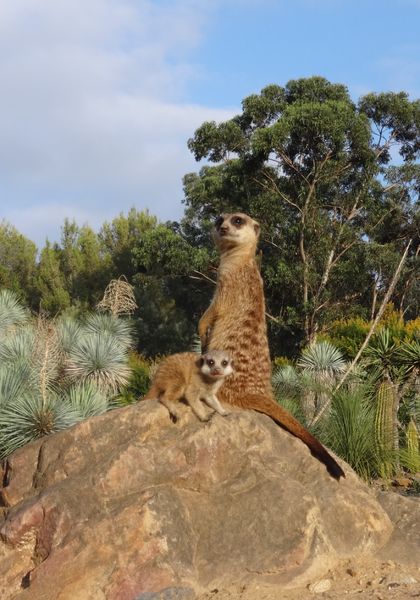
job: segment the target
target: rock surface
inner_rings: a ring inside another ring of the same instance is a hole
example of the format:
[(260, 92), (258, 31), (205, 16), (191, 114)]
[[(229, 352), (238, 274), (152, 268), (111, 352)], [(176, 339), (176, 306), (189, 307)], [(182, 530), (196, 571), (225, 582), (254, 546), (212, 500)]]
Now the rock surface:
[(260, 582), (264, 585), (307, 585), (343, 560), (384, 549), (384, 557), (393, 551), (392, 536), (401, 541), (387, 512), (354, 473), (346, 466), (346, 479), (336, 482), (301, 442), (276, 426), (267, 416), (237, 410), (227, 417), (214, 416), (207, 424), (200, 423), (185, 406), (183, 419), (173, 425), (165, 408), (152, 400), (92, 418), (70, 429), (38, 441), (16, 452), (7, 463), (1, 495), (4, 515), (0, 520), (0, 600), (191, 600), (216, 589), (233, 585)]

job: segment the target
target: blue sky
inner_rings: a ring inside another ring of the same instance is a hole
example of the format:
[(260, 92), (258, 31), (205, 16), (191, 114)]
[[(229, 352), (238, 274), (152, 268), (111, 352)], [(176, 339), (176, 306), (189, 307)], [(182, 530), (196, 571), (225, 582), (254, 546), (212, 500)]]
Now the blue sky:
[(46, 239), (59, 239), (61, 225), (65, 217), (99, 228), (101, 223), (134, 206), (148, 209), (162, 219), (176, 219), (182, 215), (182, 175), (198, 168), (187, 148), (186, 141), (204, 120), (225, 120), (240, 110), (241, 99), (270, 83), (284, 84), (291, 79), (318, 74), (347, 85), (354, 99), (370, 91), (407, 90), (413, 99), (420, 95), (420, 0), (154, 0), (0, 0), (0, 70), (2, 85), (0, 96), (0, 219), (6, 219), (41, 246)]

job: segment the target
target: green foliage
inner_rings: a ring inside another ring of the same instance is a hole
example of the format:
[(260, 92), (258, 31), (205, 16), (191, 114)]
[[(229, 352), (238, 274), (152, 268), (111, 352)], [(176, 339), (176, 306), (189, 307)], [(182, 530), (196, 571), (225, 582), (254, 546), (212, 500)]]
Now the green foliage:
[(419, 439), (419, 431), (413, 419), (411, 419), (406, 430), (406, 447), (400, 450), (400, 462), (407, 470), (415, 474), (420, 472), (420, 462)]
[(133, 346), (133, 324), (130, 319), (118, 317), (111, 314), (105, 313), (92, 313), (87, 315), (83, 322), (83, 327), (84, 331), (92, 334), (101, 335), (108, 332), (123, 348), (127, 348)]
[(344, 355), (349, 360), (354, 358), (362, 344), (369, 330), (369, 323), (360, 317), (356, 317), (349, 319), (343, 319), (335, 321), (328, 327), (328, 334), (323, 334), (319, 336), (322, 339), (329, 341), (339, 349)]
[[(342, 319), (334, 321), (325, 332), (318, 336), (320, 340), (330, 341), (333, 345), (340, 349), (347, 359), (353, 359), (367, 335), (371, 324), (370, 322), (360, 317), (356, 317), (349, 319)], [(376, 331), (376, 335), (380, 335), (382, 330), (388, 330), (389, 339), (395, 346), (395, 348), (403, 343), (409, 343), (420, 338), (420, 319), (404, 321), (399, 312), (394, 310), (391, 304), (385, 311)]]
[(0, 289), (0, 338), (4, 337), (10, 329), (25, 323), (29, 319), (29, 314), (20, 303), (18, 298), (15, 293), (8, 289)]
[(370, 389), (363, 386), (357, 386), (350, 390), (342, 389), (334, 395), (331, 406), (331, 410), (323, 428), (319, 433), (320, 437), (329, 447), (354, 468), (357, 473), (365, 479), (369, 479), (378, 475), (381, 469), (381, 458), (378, 454), (375, 442), (375, 427), (374, 422), (375, 416), (374, 407), (370, 399)]
[(104, 391), (91, 382), (87, 382), (78, 384), (70, 387), (63, 395), (62, 400), (63, 404), (67, 403), (71, 408), (82, 420), (105, 412), (110, 408), (109, 398)]
[(151, 381), (151, 361), (140, 355), (131, 351), (128, 364), (130, 369), (130, 374), (128, 382), (121, 392), (117, 400), (119, 404), (130, 404), (139, 400), (149, 389)]
[(2, 363), (0, 367), (0, 408), (12, 404), (26, 393), (30, 388), (30, 381), (31, 373), (28, 361), (18, 360), (15, 363), (11, 364)]
[(54, 248), (47, 240), (46, 245), (41, 252), (36, 283), (37, 295), (40, 308), (50, 314), (54, 315), (64, 310), (70, 306), (71, 298), (69, 291), (66, 288), (65, 276), (61, 269), (59, 257), (59, 250), (56, 245)]
[(80, 322), (72, 316), (68, 315), (64, 315), (56, 320), (56, 329), (59, 342), (62, 348), (65, 353), (69, 353), (71, 349), (75, 344), (80, 337), (82, 333), (82, 326)]
[(380, 383), (377, 390), (376, 397), (375, 430), (375, 436), (378, 452), (381, 458), (381, 463), (380, 474), (382, 478), (389, 478), (393, 473), (393, 461), (392, 461), (394, 450), (394, 420), (395, 400), (393, 386), (391, 380), (385, 380)]
[(40, 395), (25, 395), (18, 397), (15, 401), (2, 405), (0, 409), (0, 458), (5, 458), (15, 450), (28, 442), (72, 426), (80, 420), (80, 416), (52, 394), (45, 401)]
[(65, 372), (71, 381), (91, 382), (110, 393), (115, 394), (117, 390), (128, 382), (129, 375), (128, 360), (128, 349), (122, 346), (119, 340), (107, 331), (100, 333), (93, 333), (85, 332), (74, 344), (68, 353), (68, 360), (66, 361)]
[(310, 373), (317, 379), (324, 382), (329, 382), (345, 371), (346, 363), (340, 351), (330, 343), (326, 341), (317, 342), (312, 344), (303, 350), (301, 356), (298, 360), (297, 365), (301, 368), (303, 372)]
[(29, 324), (23, 328), (23, 327), (11, 332), (0, 340), (0, 361), (6, 364), (12, 364), (20, 360), (29, 360), (31, 356), (35, 339), (35, 329)]
[(273, 387), (280, 402), (282, 402), (281, 398), (288, 398), (295, 399), (299, 398), (304, 388), (304, 382), (298, 371), (291, 365), (280, 365), (273, 370), (272, 381)]
[(156, 217), (149, 214), (148, 211), (138, 211), (134, 208), (131, 208), (126, 216), (122, 213), (110, 223), (105, 222), (101, 228), (98, 237), (101, 249), (110, 268), (110, 276), (118, 277), (124, 274), (129, 281), (135, 275), (136, 271), (133, 261), (133, 250), (140, 239), (142, 239), (146, 232), (156, 227), (158, 221)]
[(132, 342), (132, 329), (130, 323), (109, 315), (87, 315), (81, 321), (69, 316), (54, 320), (39, 316), (31, 319), (10, 293), (0, 294), (0, 316), (3, 310), (3, 328), (0, 340), (0, 457), (5, 457), (25, 443), (68, 427), (85, 418), (100, 414), (113, 406), (112, 397), (118, 393), (129, 378), (128, 352)]
[[(319, 76), (289, 81), (285, 86), (271, 85), (243, 100), (241, 113), (225, 123), (204, 123), (189, 141), (189, 147), (198, 161), (204, 158), (216, 164), (203, 167), (198, 174), (188, 174), (184, 180), (187, 208), (183, 228), (207, 230), (210, 219), (222, 211), (239, 210), (250, 213), (262, 222), (263, 274), (269, 313), (277, 318), (270, 323), (269, 333), (274, 353), (295, 353), (298, 346), (312, 341), (320, 329), (338, 318), (370, 315), (383, 296), (407, 240), (418, 237), (418, 209), (415, 204), (420, 178), (413, 160), (418, 148), (418, 104), (411, 102), (406, 94), (369, 94), (356, 105), (351, 99), (345, 86), (332, 83)], [(419, 263), (413, 246), (394, 296), (397, 306), (416, 313)], [(402, 165), (391, 165), (391, 143), (405, 161)]]
[(17, 231), (15, 227), (4, 221), (0, 221), (0, 288), (7, 288), (15, 293), (21, 298), (29, 301), (32, 295), (34, 288), (34, 279), (36, 271), (36, 258), (37, 250), (35, 244)]

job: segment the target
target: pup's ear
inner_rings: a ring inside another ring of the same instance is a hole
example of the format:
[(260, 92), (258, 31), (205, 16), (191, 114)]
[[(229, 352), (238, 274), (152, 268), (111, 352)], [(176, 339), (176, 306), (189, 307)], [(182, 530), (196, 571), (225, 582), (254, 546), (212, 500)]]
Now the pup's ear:
[(254, 230), (257, 236), (258, 237), (259, 237), (261, 228), (260, 227), (259, 222), (258, 224), (255, 220), (254, 222)]
[(204, 364), (204, 360), (203, 356), (200, 356), (196, 361), (196, 366), (200, 369), (203, 365)]

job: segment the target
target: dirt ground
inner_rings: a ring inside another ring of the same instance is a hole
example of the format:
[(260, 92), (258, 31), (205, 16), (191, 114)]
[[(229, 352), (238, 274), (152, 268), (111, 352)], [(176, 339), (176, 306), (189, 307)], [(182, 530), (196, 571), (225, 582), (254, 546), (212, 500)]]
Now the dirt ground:
[(329, 571), (306, 586), (292, 589), (285, 589), (281, 586), (253, 585), (236, 586), (225, 589), (214, 590), (200, 597), (200, 600), (307, 600), (317, 598), (321, 600), (341, 600), (345, 598), (351, 598), (375, 600), (400, 600), (414, 598), (420, 598), (420, 568), (403, 566), (390, 561), (382, 562), (369, 558), (359, 562), (352, 560), (343, 561), (333, 570)]

